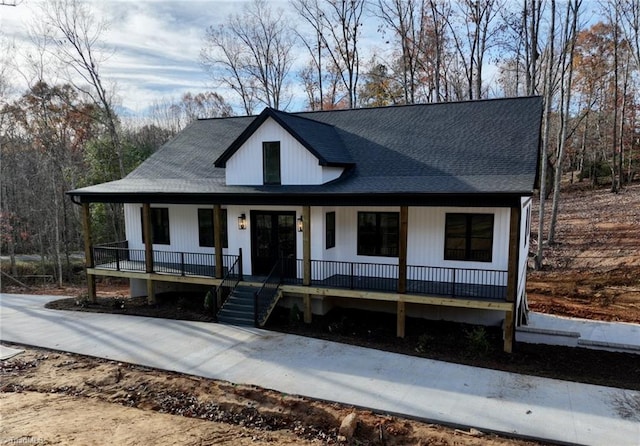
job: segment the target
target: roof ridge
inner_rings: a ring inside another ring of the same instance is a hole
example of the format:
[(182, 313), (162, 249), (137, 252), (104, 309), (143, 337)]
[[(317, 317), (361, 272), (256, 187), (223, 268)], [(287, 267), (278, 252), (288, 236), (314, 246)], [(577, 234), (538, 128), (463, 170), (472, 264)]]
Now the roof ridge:
[[(425, 103), (403, 104), (397, 104), (369, 107), (321, 110), (305, 110), (297, 112), (286, 112), (284, 113), (299, 115), (307, 114), (314, 113), (312, 114), (338, 112), (348, 112), (374, 110), (384, 109), (420, 107), (434, 106), (432, 107), (473, 103), (495, 102), (527, 99), (542, 98), (542, 95), (529, 95), (525, 96), (518, 96), (494, 98), (469, 99), (456, 101), (430, 102)], [(304, 116), (298, 116), (302, 118)]]
[(268, 108), (273, 112), (286, 115), (286, 116), (313, 122), (313, 123), (322, 125), (335, 128), (335, 125), (313, 119), (303, 116), (299, 116), (300, 114), (311, 113), (317, 113), (315, 112), (288, 112), (275, 109), (271, 108)]

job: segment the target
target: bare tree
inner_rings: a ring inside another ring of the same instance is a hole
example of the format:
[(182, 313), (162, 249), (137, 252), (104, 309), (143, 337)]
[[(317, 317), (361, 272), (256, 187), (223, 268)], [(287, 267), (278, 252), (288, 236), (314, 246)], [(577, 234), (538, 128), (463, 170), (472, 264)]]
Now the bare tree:
[(180, 100), (172, 100), (164, 99), (153, 103), (150, 112), (150, 120), (152, 125), (168, 131), (170, 135), (174, 135), (183, 129), (192, 122), (200, 118), (206, 118), (225, 117), (232, 116), (233, 111), (230, 105), (217, 93), (211, 91), (195, 94), (188, 92), (184, 93)]
[(76, 0), (51, 0), (41, 4), (43, 19), (54, 31), (55, 56), (59, 58), (75, 75), (70, 75), (68, 80), (73, 84), (75, 88), (88, 96), (100, 109), (102, 122), (108, 130), (112, 150), (116, 155), (120, 177), (124, 177), (126, 173), (123, 151), (118, 132), (118, 118), (113, 106), (113, 97), (105, 85), (100, 72), (101, 64), (104, 60), (100, 48), (100, 38), (109, 25), (104, 19), (98, 18), (91, 12), (86, 3)]
[(543, 120), (543, 131), (541, 148), (540, 175), (539, 206), (538, 237), (538, 244), (535, 259), (535, 266), (538, 271), (542, 267), (544, 248), (544, 232), (546, 189), (548, 156), (547, 154), (550, 137), (552, 104), (553, 94), (554, 60), (554, 43), (556, 36), (555, 26), (556, 20), (556, 0), (551, 0), (551, 12), (547, 52), (548, 56), (545, 77), (544, 105)]
[(631, 47), (631, 51), (635, 64), (635, 70), (640, 71), (640, 1), (636, 0), (616, 0), (616, 8), (618, 9), (620, 19), (619, 23), (627, 41)]
[(324, 63), (325, 51), (325, 42), (323, 38), (323, 34), (324, 25), (320, 11), (320, 6), (317, 0), (292, 0), (291, 4), (297, 12), (312, 28), (312, 37), (308, 37), (302, 31), (295, 31), (299, 38), (308, 51), (311, 59), (310, 64), (304, 68), (299, 73), (309, 99), (309, 103), (311, 110), (320, 109), (324, 109), (324, 80), (326, 67)]
[(446, 99), (446, 95), (443, 95), (441, 88), (444, 81), (443, 74), (445, 71), (444, 65), (448, 56), (446, 53), (446, 43), (448, 39), (446, 34), (447, 22), (447, 18), (451, 13), (451, 6), (449, 2), (437, 0), (429, 0), (429, 5), (430, 13), (427, 17), (433, 22), (431, 29), (433, 36), (433, 49), (435, 53), (433, 68), (433, 81), (435, 94), (431, 101), (438, 102), (443, 99)]
[[(10, 41), (6, 40), (0, 32), (0, 107), (2, 107), (7, 101), (10, 89), (12, 88), (10, 75), (11, 65), (11, 61), (15, 56), (16, 51), (14, 46)], [(0, 129), (2, 129), (3, 119), (3, 115), (0, 113)]]
[(532, 95), (538, 92), (539, 67), (538, 63), (540, 55), (538, 46), (539, 42), (539, 36), (542, 13), (542, 0), (524, 0), (523, 5), (523, 11), (522, 15), (525, 47), (525, 82), (527, 95)]
[(566, 136), (574, 131), (569, 132), (568, 126), (570, 121), (574, 58), (578, 25), (579, 14), (582, 0), (572, 0), (567, 3), (562, 46), (562, 51), (560, 55), (561, 74), (560, 91), (559, 126), (555, 169), (551, 218), (549, 226), (548, 243), (551, 244), (555, 243), (555, 234), (560, 198), (560, 189), (562, 176), (564, 169), (564, 161), (568, 136)]
[[(462, 64), (467, 82), (467, 89), (468, 99), (480, 99), (483, 95), (483, 70), (486, 54), (495, 42), (495, 37), (504, 29), (504, 24), (496, 24), (496, 18), (503, 5), (501, 0), (458, 0), (458, 14), (451, 17), (448, 21), (459, 57)], [(453, 22), (458, 18), (458, 23)]]
[[(625, 64), (626, 69), (625, 82), (625, 91), (629, 77), (629, 71), (633, 72), (640, 73), (640, 1), (636, 0), (618, 0), (617, 5), (621, 17), (620, 24), (626, 40), (629, 46), (629, 50), (633, 64), (629, 63)], [(632, 182), (632, 177), (633, 147), (634, 147), (633, 140), (628, 144), (629, 150), (627, 158), (627, 182)]]
[(622, 177), (622, 152), (619, 148), (619, 140), (617, 136), (618, 128), (618, 122), (623, 123), (623, 117), (619, 115), (619, 97), (620, 93), (619, 88), (620, 66), (620, 28), (618, 24), (620, 20), (620, 12), (614, 3), (608, 10), (609, 20), (613, 26), (613, 54), (614, 58), (613, 63), (614, 75), (613, 84), (613, 120), (611, 146), (612, 163), (611, 164), (611, 192), (618, 193), (622, 186), (621, 175)]
[(230, 15), (228, 24), (209, 28), (205, 40), (205, 44), (201, 52), (201, 62), (213, 77), (240, 96), (245, 113), (252, 114), (257, 101), (275, 109), (286, 108), (291, 98), (288, 93), (288, 75), (293, 61), (292, 50), (294, 43), (293, 33), (286, 23), (282, 11), (272, 12), (265, 0), (255, 0), (245, 8), (241, 14)]
[(348, 96), (348, 103), (350, 108), (356, 107), (357, 99), (357, 93), (360, 65), (359, 45), (361, 22), (365, 4), (365, 0), (292, 0), (292, 5), (300, 15), (314, 30), (333, 67), (337, 69), (341, 81)]
[(419, 58), (424, 45), (426, 20), (425, 16), (426, 10), (425, 0), (377, 0), (375, 13), (393, 33), (399, 42), (401, 50), (400, 67), (405, 103), (412, 104), (416, 102), (416, 91), (419, 78)]
[(403, 80), (400, 80), (390, 74), (387, 66), (383, 63), (374, 55), (368, 64), (366, 71), (363, 77), (364, 81), (359, 89), (359, 105), (365, 107), (378, 107), (406, 103), (406, 91), (403, 85)]

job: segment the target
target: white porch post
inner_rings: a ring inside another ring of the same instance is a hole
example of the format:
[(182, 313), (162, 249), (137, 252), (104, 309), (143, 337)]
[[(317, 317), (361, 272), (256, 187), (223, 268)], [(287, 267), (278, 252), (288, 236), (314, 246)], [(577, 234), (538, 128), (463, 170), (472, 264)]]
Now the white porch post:
[(520, 246), (519, 236), (521, 213), (521, 206), (513, 206), (510, 210), (510, 225), (509, 246), (508, 263), (507, 286), (507, 292), (506, 301), (513, 303), (511, 311), (505, 311), (504, 334), (504, 351), (508, 353), (512, 352), (515, 339), (515, 322), (517, 295), (517, 290), (519, 254), (519, 244)]

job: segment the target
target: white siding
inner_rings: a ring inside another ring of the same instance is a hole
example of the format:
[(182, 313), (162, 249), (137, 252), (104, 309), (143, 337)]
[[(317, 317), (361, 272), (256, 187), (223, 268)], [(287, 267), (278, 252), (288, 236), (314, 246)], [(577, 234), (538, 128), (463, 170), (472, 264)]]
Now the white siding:
[[(451, 207), (413, 207), (409, 209), (408, 265), (417, 265), (442, 266), (454, 268), (495, 270), (507, 270), (508, 262), (509, 220), (509, 208), (473, 208)], [(494, 236), (491, 262), (477, 262), (444, 260), (444, 248), (445, 236), (444, 232), (446, 213), (481, 213), (494, 214)]]
[(342, 174), (344, 170), (344, 168), (340, 167), (327, 167), (323, 166), (322, 168), (323, 174), (323, 184), (334, 180), (339, 178)]
[(526, 290), (526, 284), (527, 266), (530, 243), (531, 217), (532, 207), (532, 202), (530, 198), (523, 197), (521, 200), (522, 209), (521, 213), (519, 247), (518, 274), (517, 293), (516, 298), (517, 300), (516, 307), (520, 306), (524, 297)]
[[(200, 253), (215, 253), (214, 247), (203, 247), (199, 246), (199, 239), (197, 209), (202, 208), (206, 208), (213, 209), (213, 205), (209, 206), (205, 205), (181, 205), (171, 204), (167, 205), (159, 204), (154, 204), (151, 208), (168, 208), (170, 235), (170, 245), (164, 245), (154, 244), (153, 249), (159, 251), (170, 251)], [(144, 244), (142, 240), (141, 215), (142, 204), (125, 204), (124, 210), (125, 215), (126, 234), (130, 249), (144, 249)], [(229, 213), (228, 218), (230, 223), (234, 223), (233, 216)], [(227, 254), (227, 249), (223, 249), (223, 253)], [(231, 230), (231, 224), (227, 227)]]
[(280, 141), (281, 185), (307, 185), (322, 184), (337, 178), (342, 174), (343, 168), (320, 166), (317, 158), (313, 155), (284, 129), (271, 118), (268, 118), (229, 159), (226, 164), (226, 185), (263, 185), (263, 165), (262, 142)]
[[(509, 209), (505, 208), (413, 207), (409, 207), (408, 264), (418, 266), (440, 266), (454, 268), (493, 270), (507, 270), (509, 230)], [(316, 260), (327, 260), (398, 265), (398, 257), (361, 256), (357, 254), (357, 216), (360, 211), (379, 212), (400, 212), (399, 207), (311, 207), (311, 259)], [(494, 213), (494, 237), (492, 262), (444, 261), (444, 237), (445, 215), (449, 212)], [(154, 245), (154, 250), (205, 253), (215, 253), (214, 247), (199, 247), (198, 234), (197, 209), (208, 207), (203, 205), (156, 205), (152, 207), (168, 207), (171, 245)], [(241, 247), (243, 254), (244, 273), (251, 274), (251, 210), (295, 211), (297, 219), (302, 213), (302, 206), (226, 206), (228, 217), (228, 236), (229, 248), (223, 250), (225, 254), (237, 255)], [(140, 204), (125, 204), (126, 235), (131, 249), (144, 249), (141, 233)], [(336, 211), (336, 247), (325, 249), (325, 213)], [(296, 232), (297, 259), (302, 259), (302, 232)], [(247, 219), (247, 230), (238, 230), (237, 219), (240, 214), (245, 214)], [(521, 249), (520, 269), (526, 266), (527, 247)], [(523, 210), (523, 224), (526, 224), (525, 211)]]

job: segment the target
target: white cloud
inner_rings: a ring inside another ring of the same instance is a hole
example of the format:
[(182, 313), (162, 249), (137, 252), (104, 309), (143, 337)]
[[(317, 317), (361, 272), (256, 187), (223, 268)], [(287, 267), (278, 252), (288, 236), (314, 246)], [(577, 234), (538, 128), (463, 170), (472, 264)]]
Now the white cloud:
[[(121, 106), (135, 110), (143, 110), (153, 102), (168, 97), (178, 97), (187, 91), (203, 91), (209, 82), (207, 75), (199, 64), (199, 54), (207, 26), (216, 24), (240, 5), (238, 1), (215, 1), (113, 0), (101, 1), (88, 1), (96, 17), (109, 21), (110, 25), (101, 38), (107, 56), (100, 68), (106, 82), (115, 84)], [(28, 28), (36, 18), (37, 2), (25, 0), (19, 6), (0, 8), (0, 34), (16, 44), (18, 61), (31, 50), (32, 44), (28, 38)], [(19, 76), (11, 76), (17, 91), (21, 92), (28, 87)]]
[[(114, 87), (121, 106), (139, 112), (144, 110), (155, 101), (171, 98), (178, 98), (188, 91), (196, 93), (212, 87), (212, 81), (199, 63), (199, 56), (207, 27), (222, 24), (231, 13), (240, 12), (241, 7), (250, 0), (88, 0), (89, 5), (96, 16), (111, 23), (101, 38), (107, 57), (101, 63), (100, 68), (104, 81)], [(0, 7), (0, 33), (15, 41), (21, 56), (25, 55), (32, 44), (29, 40), (27, 31), (29, 24), (35, 21), (38, 0), (25, 0), (17, 7)], [(306, 97), (296, 79), (297, 73), (308, 58), (307, 51), (301, 47), (295, 50), (295, 61), (291, 71), (291, 90), (294, 95), (290, 109), (300, 109)], [(361, 61), (368, 61), (373, 47), (380, 43), (375, 20), (367, 18), (364, 22), (362, 41), (367, 48), (361, 52)], [(280, 8), (291, 17), (287, 20), (295, 22), (288, 0), (268, 0), (273, 9)], [(11, 78), (20, 93), (28, 86), (17, 76)], [(225, 89), (217, 89), (232, 104), (236, 98)], [(304, 29), (305, 23), (296, 23), (297, 30)]]

